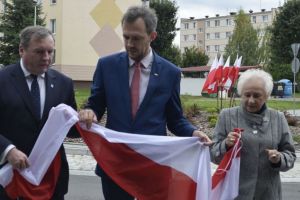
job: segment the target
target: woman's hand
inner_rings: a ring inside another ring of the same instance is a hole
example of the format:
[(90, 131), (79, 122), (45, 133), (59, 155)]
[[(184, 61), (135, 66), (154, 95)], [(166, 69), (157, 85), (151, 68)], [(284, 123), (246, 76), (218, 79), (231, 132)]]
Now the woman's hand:
[(275, 149), (266, 149), (267, 155), (268, 153), (268, 158), (271, 163), (275, 164), (279, 163), (281, 159), (280, 152), (279, 152)]
[(234, 146), (235, 143), (240, 136), (241, 136), (240, 133), (234, 132), (230, 132), (227, 136), (225, 140), (226, 147), (229, 148), (233, 146)]

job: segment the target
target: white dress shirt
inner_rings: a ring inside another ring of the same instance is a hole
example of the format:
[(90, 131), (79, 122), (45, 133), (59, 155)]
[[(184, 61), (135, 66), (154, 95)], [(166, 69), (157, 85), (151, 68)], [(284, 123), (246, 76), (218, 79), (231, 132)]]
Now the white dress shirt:
[[(141, 67), (140, 85), (139, 98), (139, 107), (143, 100), (146, 93), (149, 81), (151, 71), (153, 60), (153, 53), (151, 47), (149, 51), (149, 53), (139, 62), (142, 64)], [(131, 86), (131, 84), (134, 72), (134, 65), (135, 61), (130, 58), (129, 59), (129, 86)]]

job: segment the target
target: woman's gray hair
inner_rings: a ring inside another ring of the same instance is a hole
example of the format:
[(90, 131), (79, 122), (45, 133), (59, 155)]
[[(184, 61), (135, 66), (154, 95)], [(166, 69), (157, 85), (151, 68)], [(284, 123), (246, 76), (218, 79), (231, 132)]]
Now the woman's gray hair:
[(36, 39), (43, 39), (49, 36), (50, 35), (54, 39), (52, 32), (46, 28), (42, 26), (29, 26), (25, 28), (20, 32), (20, 45), (26, 49), (29, 47), (30, 42), (33, 37)]
[(131, 23), (135, 22), (138, 18), (142, 18), (144, 20), (146, 28), (147, 33), (149, 34), (152, 32), (156, 31), (157, 26), (157, 22), (158, 20), (156, 15), (155, 10), (152, 9), (147, 7), (141, 6), (132, 6), (127, 10), (122, 19), (122, 26), (125, 22), (127, 23)]
[(241, 74), (239, 80), (238, 79), (237, 90), (239, 95), (241, 95), (243, 89), (245, 84), (247, 84), (248, 81), (252, 79), (257, 79), (257, 78), (263, 81), (264, 83), (264, 88), (268, 98), (271, 94), (273, 87), (273, 79), (271, 75), (263, 70), (259, 69), (249, 69)]

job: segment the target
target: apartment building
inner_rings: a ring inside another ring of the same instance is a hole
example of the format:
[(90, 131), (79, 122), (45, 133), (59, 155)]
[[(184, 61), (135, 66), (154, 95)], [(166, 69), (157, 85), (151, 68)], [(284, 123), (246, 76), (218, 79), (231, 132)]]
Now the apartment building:
[(46, 20), (46, 26), (54, 33), (56, 42), (55, 58), (55, 62), (53, 67), (72, 78), (76, 83), (85, 83), (89, 84), (92, 78), (98, 58), (106, 55), (124, 50), (122, 36), (121, 19), (123, 14), (129, 6), (142, 4), (142, 0), (120, 0), (118, 1), (110, 0), (43, 0), (41, 1)]
[[(232, 12), (228, 14), (230, 15), (222, 16), (218, 14), (212, 17), (206, 15), (205, 18), (196, 19), (192, 17), (188, 18), (181, 18), (180, 27), (180, 48), (183, 53), (184, 48), (194, 46), (203, 50), (204, 50), (210, 59), (209, 64), (210, 64), (216, 55), (221, 54), (225, 52), (225, 48), (228, 43), (229, 39), (233, 32), (235, 25), (234, 21), (236, 13)], [(271, 25), (276, 15), (276, 8), (272, 8), (271, 11), (267, 11), (264, 9), (258, 12), (254, 12), (251, 10), (247, 13), (249, 16), (254, 29), (259, 30), (259, 35), (261, 38), (264, 34), (264, 31), (266, 27)]]

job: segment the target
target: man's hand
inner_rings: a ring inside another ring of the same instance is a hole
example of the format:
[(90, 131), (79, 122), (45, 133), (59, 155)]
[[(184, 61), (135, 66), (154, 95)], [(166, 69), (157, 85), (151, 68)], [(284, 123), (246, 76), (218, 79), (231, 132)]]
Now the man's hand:
[(12, 165), (14, 169), (17, 169), (22, 170), (29, 167), (29, 162), (26, 154), (25, 154), (21, 151), (16, 148), (12, 148), (8, 153), (6, 158), (8, 162)]
[(265, 151), (267, 152), (269, 161), (273, 163), (274, 164), (275, 164), (279, 163), (281, 159), (280, 152), (279, 152), (275, 149), (266, 149)]
[(93, 110), (89, 109), (84, 109), (79, 111), (79, 120), (80, 122), (84, 122), (86, 125), (87, 129), (90, 129), (92, 125), (93, 122), (97, 123), (97, 116), (95, 114)]
[(200, 141), (204, 143), (204, 145), (208, 146), (212, 145), (212, 141), (210, 139), (206, 134), (201, 131), (197, 130), (196, 129), (193, 133), (194, 138), (195, 137), (199, 137)]

